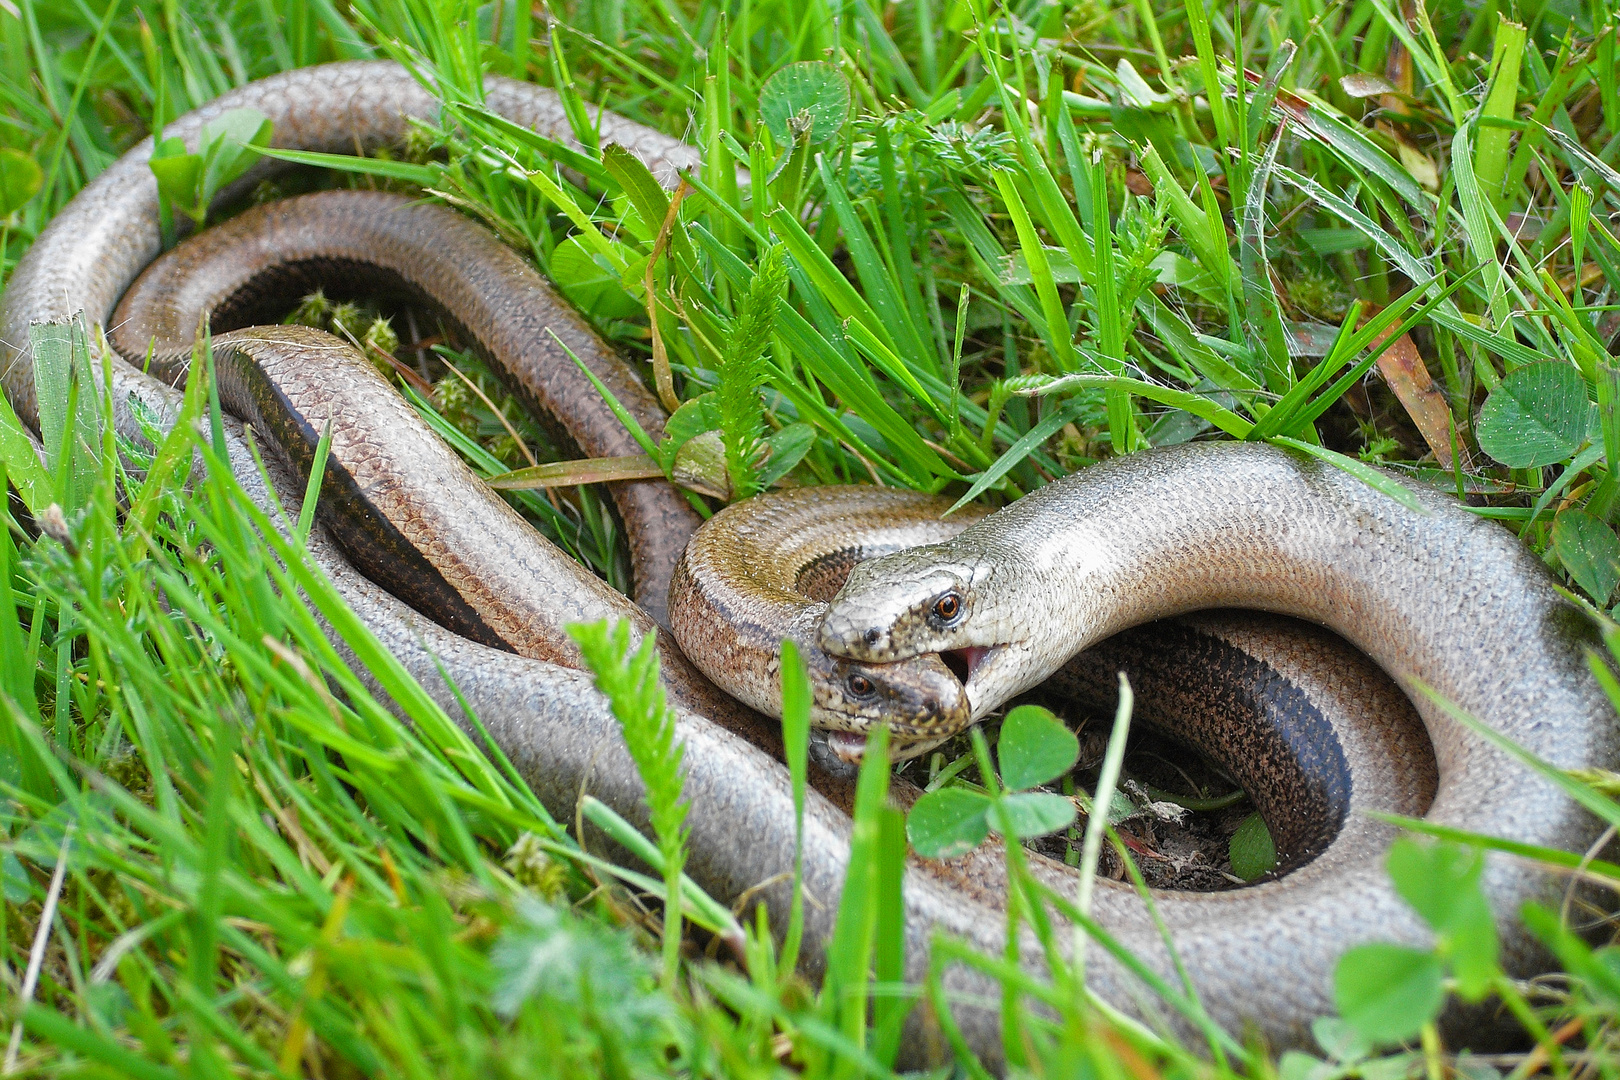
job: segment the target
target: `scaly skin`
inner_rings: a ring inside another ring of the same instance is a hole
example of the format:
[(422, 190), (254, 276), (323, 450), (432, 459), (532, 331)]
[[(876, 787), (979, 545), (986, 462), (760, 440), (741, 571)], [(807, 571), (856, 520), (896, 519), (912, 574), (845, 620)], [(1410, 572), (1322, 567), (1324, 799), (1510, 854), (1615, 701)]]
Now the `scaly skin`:
[[(1331, 466), (1265, 445), (1225, 443), (1156, 449), (1099, 465), (1042, 489), (942, 543), (873, 560), (856, 567), (826, 614), (818, 640), (831, 653), (875, 663), (959, 649), (975, 664), (966, 683), (976, 717), (1045, 678), (1077, 651), (1129, 625), (1206, 607), (1244, 607), (1297, 616), (1336, 630), (1393, 677), (1412, 696), (1434, 745), (1441, 781), (1427, 820), (1524, 843), (1582, 852), (1601, 831), (1597, 822), (1548, 783), (1465, 727), (1449, 710), (1453, 706), (1559, 768), (1614, 767), (1620, 758), (1615, 713), (1586, 664), (1585, 650), (1598, 644), (1592, 623), (1559, 595), (1544, 568), (1507, 530), (1469, 514), (1448, 496), (1413, 485), (1422, 511), (1414, 511)], [(1368, 937), (1410, 938), (1411, 920), (1379, 875), (1373, 873), (1312, 905), (1280, 904), (1270, 931), (1271, 954), (1323, 1004), (1333, 961), (1344, 948)], [(1493, 857), (1485, 876), (1487, 894), (1498, 917), (1511, 970), (1530, 971), (1539, 955), (1514, 918), (1522, 902), (1547, 894), (1549, 881), (1522, 865)], [(1203, 967), (1211, 948), (1232, 945), (1223, 926), (1191, 941), (1195, 976), (1226, 993), (1231, 987)], [(1383, 911), (1392, 922), (1377, 931), (1351, 909)], [(1278, 881), (1278, 900), (1308, 873)]]
[[(1327, 1010), (1327, 971), (1343, 946), (1372, 938), (1423, 941), (1423, 931), (1387, 887), (1375, 844), (1335, 845), (1311, 864), (1281, 880), (1231, 894), (1181, 897), (1162, 907), (1185, 962), (1216, 1020), (1237, 1031), (1249, 1020), (1280, 1045), (1304, 1042), (1307, 1021)], [(367, 625), (454, 717), (462, 708), (443, 680), (451, 679), (550, 810), (566, 817), (586, 789), (644, 828), (641, 786), (612, 716), (585, 676), (571, 668), (474, 643), (421, 617), (357, 573), (319, 528), (309, 542), (313, 556)], [(22, 348), (30, 321), (60, 319), (82, 307), (92, 322), (105, 322), (121, 292), (158, 250), (155, 188), (145, 165), (148, 141), (98, 178), (42, 235), (15, 274), (4, 298), (5, 388), (15, 407), (31, 423), (36, 416), (29, 360)], [(786, 926), (795, 836), (791, 783), (780, 762), (713, 722), (701, 707), (672, 689), (685, 756), (692, 837), (688, 873), (723, 903), (747, 895), (771, 908), (772, 926)], [(229, 107), (255, 106), (272, 117), (279, 144), (346, 153), (397, 140), (406, 127), (401, 114), (430, 115), (434, 103), (402, 70), (385, 64), (345, 64), (290, 73), (236, 90), (169, 127), (191, 139), (205, 120)], [(944, 931), (1000, 955), (1004, 870), (993, 846), (946, 865), (911, 864), (905, 884), (907, 978), (915, 982), (926, 975), (931, 935)], [(812, 792), (807, 804), (804, 837), (807, 924), (804, 954), (807, 972), (817, 974), (848, 862), (850, 819), (834, 803)], [(1163, 975), (1173, 971), (1152, 922), (1133, 895), (1106, 887), (1097, 898), (1097, 916), (1122, 942)], [(491, 79), (491, 104), (513, 118), (566, 139), (560, 112), (547, 91)], [(1476, 782), (1501, 781), (1502, 800), (1521, 800), (1535, 819), (1546, 806), (1524, 773), (1475, 748), (1441, 763), (1464, 769)], [(140, 435), (127, 404), (134, 397), (172, 418), (174, 393), (121, 363), (114, 368), (115, 416), (125, 435)], [(604, 114), (604, 137), (628, 144), (665, 176), (670, 161), (695, 162), (691, 149)], [(963, 1004), (956, 1015), (970, 1046), (994, 1065), (1000, 1054), (999, 1010)], [(1110, 959), (1093, 954), (1087, 976), (1096, 992), (1126, 1009), (1137, 1008), (1138, 984)], [(273, 503), (235, 422), (226, 424), (233, 469), (252, 498), (267, 510)], [(993, 1002), (998, 985), (959, 966), (945, 972), (947, 991)], [(1556, 760), (1610, 765), (1612, 747), (1583, 727), (1576, 736), (1587, 741)], [(917, 1030), (905, 1042), (905, 1061), (917, 1065), (940, 1054), (940, 1042)], [(1073, 890), (1070, 871), (1036, 858), (1034, 871), (1057, 888)], [(272, 460), (271, 474), (285, 501), (294, 506), (302, 488)], [(1517, 874), (1496, 897), (1533, 894), (1540, 884)], [(1041, 968), (1040, 948), (1029, 939), (1021, 943), (1028, 965)], [(478, 547), (467, 558), (506, 556)], [(448, 497), (473, 497), (454, 481)], [(1308, 590), (1314, 581), (1306, 574), (1293, 587)]]
[[(491, 646), (576, 667), (583, 662), (566, 626), (579, 620), (630, 619), (638, 636), (652, 631), (643, 609), (664, 614), (673, 564), (698, 518), (665, 481), (612, 485), (629, 530), (639, 609), (541, 538), (501, 498), (483, 485), (356, 350), (333, 336), (307, 328), (272, 325), (236, 330), (213, 339), (222, 404), (272, 440), (299, 474), (306, 476), (323, 431), (331, 427), (331, 445), (321, 513), (345, 551), (368, 576), (456, 632)], [(630, 453), (637, 447), (595, 388), (551, 336), (567, 341), (619, 400), (655, 431), (664, 416), (642, 383), (535, 271), (483, 229), (457, 212), (386, 192), (330, 191), (260, 206), (186, 241), (153, 263), (127, 292), (115, 315), (111, 340), (123, 357), (175, 382), (189, 364), (195, 327), (207, 316), (218, 330), (278, 316), (288, 300), (322, 286), (341, 295), (400, 295), (429, 304), (460, 326), (566, 436), (595, 456)], [(863, 678), (897, 716), (967, 715), (962, 687), (936, 657), (870, 668)], [(737, 725), (747, 715), (688, 666), (663, 638), (664, 680), (681, 703)], [(867, 713), (850, 712), (842, 726), (855, 727)]]
[[(890, 754), (897, 760), (917, 756), (968, 725), (968, 707), (961, 683), (937, 656), (920, 655), (900, 682), (887, 664), (872, 665), (831, 658), (814, 641), (826, 601), (854, 561), (952, 536), (980, 514), (973, 510), (953, 519), (942, 519), (947, 501), (917, 493), (851, 486), (801, 488), (733, 504), (713, 516), (693, 535), (676, 567), (670, 601), (672, 633), (696, 666), (733, 696), (767, 715), (781, 717), (781, 642), (793, 639), (807, 665), (812, 696), (811, 723), (842, 734), (832, 739), (835, 750), (853, 760), (864, 746), (866, 732), (881, 719), (889, 723), (894, 736)], [(832, 585), (818, 594), (817, 577)]]
[[(81, 310), (90, 323), (111, 327), (115, 303), (161, 251), (156, 181), (147, 165), (154, 141), (148, 137), (87, 185), (42, 233), (9, 280), (0, 313), (0, 384), (25, 423), (37, 423), (31, 358), (26, 350), (29, 322), (64, 319)], [(468, 272), (455, 278), (470, 295), (447, 297), (477, 341), (513, 358), (512, 378), (521, 388), (555, 382), (575, 413), (557, 420), (576, 435), (587, 426), (628, 447), (628, 439), (599, 400), (565, 385), (570, 377), (582, 383), (576, 368), (545, 331), (552, 330), (593, 368), (608, 373), (609, 385), (630, 395), (625, 404), (655, 436), (662, 431), (663, 412), (624, 363), (522, 260), (485, 234), (453, 231), (437, 254), (400, 230), (386, 233), (387, 219), (373, 208), (371, 233), (354, 233), (366, 211), (353, 210), (347, 227), (336, 226), (325, 239), (338, 246), (345, 234), (422, 272), (459, 254), (475, 260)], [(239, 87), (171, 123), (163, 134), (194, 144), (204, 123), (233, 108), (255, 108), (270, 118), (275, 147), (352, 154), (400, 144), (413, 118), (437, 119), (440, 104), (400, 66), (387, 62), (347, 62), (291, 71)], [(633, 552), (638, 585), (656, 618), (663, 619), (669, 570), (699, 518), (669, 484), (625, 484), (615, 495), (631, 535), (644, 543)], [(487, 108), (570, 146), (576, 143), (558, 97), (550, 90), (492, 75), (485, 83)], [(661, 180), (673, 186), (679, 169), (696, 167), (700, 159), (693, 147), (611, 113), (595, 114), (604, 144), (618, 143), (640, 156)], [(196, 327), (196, 309), (188, 308), (190, 326), (158, 327), (188, 345)], [(265, 158), (234, 189), (287, 166)], [(445, 272), (435, 267), (421, 280), (439, 285)], [(511, 347), (525, 335), (533, 338), (525, 350)], [(593, 401), (602, 418), (587, 420)], [(171, 273), (187, 269), (170, 258)], [(541, 364), (558, 370), (539, 375)], [(145, 343), (129, 343), (139, 353)]]
[[(379, 295), (415, 302), (447, 317), (549, 426), (554, 436), (594, 458), (640, 453), (640, 449), (566, 350), (580, 358), (654, 438), (662, 432), (665, 413), (632, 369), (532, 267), (480, 225), (454, 210), (392, 193), (338, 190), (257, 206), (182, 243), (151, 264), (128, 290), (108, 325), (110, 341), (125, 358), (139, 365), (155, 349), (152, 371), (171, 383), (183, 375), (200, 320), (206, 316), (215, 335), (263, 322), (279, 322), (288, 300), (322, 289), (334, 299)], [(666, 602), (672, 565), (701, 519), (672, 486), (662, 480), (616, 483), (609, 490), (627, 528), (636, 598), (657, 622), (667, 624)], [(395, 456), (396, 462), (376, 466), (410, 478), (416, 451), (390, 450), (375, 434), (409, 424), (422, 444), (443, 445), (392, 391), (382, 388), (397, 404), (371, 419), (357, 398), (340, 407), (338, 438), (371, 427), (367, 457)], [(415, 494), (395, 481), (402, 503)], [(316, 438), (326, 417), (313, 418)], [(336, 338), (323, 351), (335, 356)]]

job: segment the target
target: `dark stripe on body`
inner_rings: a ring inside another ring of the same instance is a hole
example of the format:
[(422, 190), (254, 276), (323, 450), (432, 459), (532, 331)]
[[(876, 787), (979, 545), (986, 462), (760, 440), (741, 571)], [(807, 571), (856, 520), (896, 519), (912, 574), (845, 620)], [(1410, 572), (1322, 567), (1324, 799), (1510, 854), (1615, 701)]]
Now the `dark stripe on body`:
[(815, 601), (829, 602), (847, 580), (850, 573), (855, 565), (885, 552), (855, 546), (821, 554), (800, 567), (795, 578), (795, 590)]
[(1137, 719), (1203, 753), (1227, 770), (1248, 794), (1270, 830), (1276, 847), (1279, 875), (1312, 860), (1338, 836), (1349, 814), (1353, 777), (1331, 722), (1303, 690), (1262, 660), (1221, 639), (1174, 622), (1161, 622), (1123, 632), (1080, 655), (1046, 684), (1045, 690), (1073, 696), (1089, 707), (1111, 712), (1117, 700), (1117, 672), (1126, 671), (1135, 694)]
[(429, 313), (441, 321), (451, 334), (480, 358), (504, 389), (518, 400), (528, 416), (537, 422), (559, 452), (580, 457), (585, 453), (565, 426), (541, 403), (521, 380), (511, 377), (504, 365), (496, 361), (486, 341), (424, 290), (393, 269), (371, 262), (330, 257), (274, 262), (262, 268), (210, 311), (210, 326), (216, 335), (235, 329), (281, 323), (295, 306), (287, 298), (308, 296), (318, 290), (334, 302), (375, 302), (385, 309), (408, 304)]
[[(444, 578), (438, 569), (372, 504), (339, 459), (335, 446), (328, 459), (317, 508), (322, 520), (342, 550), (368, 578), (450, 631), (488, 646), (512, 653), (512, 647), (484, 621), (480, 613)], [(307, 481), (321, 434), (237, 343), (216, 351), (216, 357), (233, 364), (274, 444), (282, 448), (300, 479)]]

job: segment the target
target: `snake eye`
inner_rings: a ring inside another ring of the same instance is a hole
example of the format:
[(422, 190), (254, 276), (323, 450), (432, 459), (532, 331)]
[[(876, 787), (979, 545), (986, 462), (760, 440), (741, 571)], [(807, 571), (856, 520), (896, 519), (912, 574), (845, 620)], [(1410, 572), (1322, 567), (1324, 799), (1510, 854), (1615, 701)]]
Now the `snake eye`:
[(846, 683), (847, 688), (852, 695), (857, 698), (866, 698), (875, 692), (875, 686), (871, 679), (857, 672), (848, 676)]
[(962, 600), (958, 593), (953, 591), (945, 593), (936, 599), (932, 607), (932, 614), (939, 622), (948, 624), (956, 619), (962, 611)]

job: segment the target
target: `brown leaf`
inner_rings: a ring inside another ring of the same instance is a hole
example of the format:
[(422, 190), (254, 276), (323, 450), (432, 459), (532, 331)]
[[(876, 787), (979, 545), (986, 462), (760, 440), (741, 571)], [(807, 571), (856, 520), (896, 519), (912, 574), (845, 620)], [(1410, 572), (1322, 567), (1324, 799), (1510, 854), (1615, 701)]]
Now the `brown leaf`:
[(489, 478), (487, 484), (498, 490), (527, 490), (578, 485), (610, 481), (662, 478), (665, 472), (650, 456), (642, 454), (619, 457), (602, 457), (550, 463), (512, 471)]
[[(1449, 469), (1452, 465), (1453, 416), (1444, 394), (1434, 382), (1410, 336), (1403, 333), (1386, 347), (1377, 362), (1377, 367), (1434, 453), (1438, 464)], [(1465, 448), (1463, 465), (1468, 465)]]
[(1340, 86), (1347, 95), (1353, 98), (1366, 98), (1386, 94), (1398, 93), (1397, 88), (1386, 79), (1379, 75), (1359, 72), (1345, 75), (1340, 78)]

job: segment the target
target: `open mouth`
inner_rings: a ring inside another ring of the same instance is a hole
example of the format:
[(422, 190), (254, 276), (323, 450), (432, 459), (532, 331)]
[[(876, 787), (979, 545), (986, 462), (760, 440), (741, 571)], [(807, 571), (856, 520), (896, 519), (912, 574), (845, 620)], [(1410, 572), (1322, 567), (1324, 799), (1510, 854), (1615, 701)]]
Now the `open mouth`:
[[(866, 733), (839, 731), (827, 731), (827, 746), (839, 760), (852, 766), (863, 763), (867, 741)], [(904, 739), (898, 738), (890, 744), (889, 756), (892, 762), (898, 763), (920, 755), (943, 741), (943, 736), (933, 735)]]
[(841, 761), (851, 764), (859, 764), (864, 756), (867, 737), (865, 733), (836, 730), (827, 732), (827, 745)]
[(939, 654), (942, 661), (965, 687), (976, 671), (988, 657), (998, 650), (1001, 646), (971, 646), (960, 649), (943, 651)]

